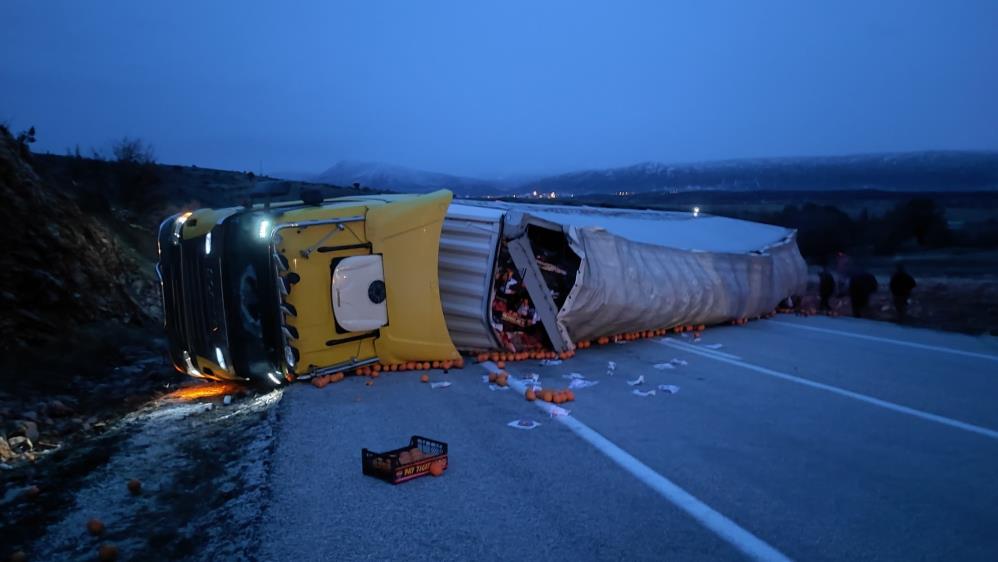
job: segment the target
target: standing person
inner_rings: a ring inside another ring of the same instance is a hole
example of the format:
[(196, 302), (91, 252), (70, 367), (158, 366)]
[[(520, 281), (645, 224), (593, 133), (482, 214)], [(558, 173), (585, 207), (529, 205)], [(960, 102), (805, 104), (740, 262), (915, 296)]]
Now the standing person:
[(898, 322), (906, 321), (908, 301), (913, 290), (917, 285), (913, 277), (907, 272), (902, 264), (897, 264), (895, 272), (892, 277), (890, 283), (890, 290), (892, 294), (894, 305), (897, 315)]
[(875, 277), (868, 272), (863, 271), (855, 274), (850, 279), (849, 286), (849, 290), (853, 313), (855, 317), (860, 318), (867, 307), (869, 303), (871, 295), (876, 292), (878, 288), (878, 284)]
[(830, 299), (834, 292), (835, 288), (835, 280), (827, 266), (825, 266), (819, 274), (819, 286), (820, 304), (819, 309), (823, 311), (831, 311)]

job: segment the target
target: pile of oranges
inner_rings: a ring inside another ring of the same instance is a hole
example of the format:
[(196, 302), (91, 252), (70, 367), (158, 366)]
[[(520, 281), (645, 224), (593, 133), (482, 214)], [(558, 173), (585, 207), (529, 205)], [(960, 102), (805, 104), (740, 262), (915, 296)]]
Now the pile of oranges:
[(464, 358), (460, 357), (454, 360), (449, 359), (440, 361), (405, 362), (383, 363), (378, 363), (371, 366), (361, 367), (355, 370), (356, 375), (377, 377), (382, 372), (416, 371), (421, 370), (425, 371), (431, 369), (442, 369), (446, 371), (453, 368), (460, 369), (464, 367)]
[[(377, 378), (384, 372), (397, 372), (438, 369), (448, 370), (454, 368), (460, 369), (464, 367), (464, 359), (460, 358), (456, 360), (417, 362), (382, 363), (356, 368), (352, 374), (359, 376), (366, 376), (372, 379)], [(317, 388), (323, 388), (329, 384), (340, 382), (346, 377), (344, 371), (333, 374), (315, 377), (311, 378), (311, 384)], [(424, 374), (420, 377), (422, 382), (429, 382), (428, 374)], [(365, 383), (369, 386), (373, 385), (373, 381), (369, 380)]]
[(505, 387), (508, 386), (508, 378), (509, 376), (507, 372), (501, 370), (496, 373), (489, 373), (488, 378), (489, 383), (495, 384), (501, 387)]
[(524, 396), (527, 401), (533, 401), (539, 399), (545, 402), (557, 404), (574, 401), (575, 397), (573, 391), (569, 389), (551, 390), (553, 389), (543, 389), (538, 391), (531, 387), (525, 391)]
[(482, 352), (477, 354), (476, 359), (480, 363), (490, 360), (497, 363), (500, 368), (504, 368), (505, 362), (510, 362), (534, 359), (567, 359), (574, 356), (575, 352), (572, 350), (561, 352), (556, 352), (548, 350), (535, 350), (531, 351), (509, 352)]
[(330, 384), (339, 382), (343, 380), (345, 376), (343, 372), (337, 372), (337, 373), (311, 378), (311, 384), (317, 388), (321, 389)]

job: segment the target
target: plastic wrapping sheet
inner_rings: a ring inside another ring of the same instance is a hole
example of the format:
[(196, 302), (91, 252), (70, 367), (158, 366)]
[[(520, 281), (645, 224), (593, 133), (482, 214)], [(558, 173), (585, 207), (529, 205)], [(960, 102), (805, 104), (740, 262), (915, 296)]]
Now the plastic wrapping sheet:
[[(583, 260), (575, 284), (558, 314), (558, 320), (574, 341), (593, 339), (600, 336), (681, 325), (716, 324), (733, 319), (758, 316), (774, 310), (779, 302), (791, 295), (803, 293), (806, 283), (806, 265), (798, 250), (795, 233), (787, 229), (783, 238), (752, 252), (740, 253), (688, 250), (626, 239), (601, 228), (569, 226), (567, 230), (571, 245)], [(770, 229), (770, 225), (758, 225)]]

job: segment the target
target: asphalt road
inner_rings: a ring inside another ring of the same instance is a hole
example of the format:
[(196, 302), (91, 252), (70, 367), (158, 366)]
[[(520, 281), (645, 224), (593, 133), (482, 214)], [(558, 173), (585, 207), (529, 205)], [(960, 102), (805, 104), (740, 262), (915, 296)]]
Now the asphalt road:
[[(744, 326), (708, 329), (699, 343), (677, 337), (595, 347), (556, 367), (523, 361), (506, 367), (515, 377), (537, 372), (542, 385), (561, 388), (570, 382), (562, 376), (576, 372), (600, 384), (576, 391), (570, 416), (554, 418), (514, 390), (491, 390), (481, 379), (486, 367), (475, 365), (448, 374), (431, 372), (431, 379), (453, 381), (447, 389), (432, 389), (414, 374), (383, 375), (370, 387), (357, 378), (319, 390), (302, 384), (289, 388), (279, 406), (277, 443), (269, 473), (270, 501), (263, 518), (261, 560), (431, 559), (436, 560), (602, 559), (709, 560), (756, 558), (811, 560), (997, 560), (998, 548), (998, 341), (855, 320), (783, 317)], [(360, 474), (360, 450), (398, 448), (414, 433), (442, 440), (450, 445), (450, 466), (443, 478), (424, 477), (395, 487)], [(679, 393), (640, 397), (633, 389), (653, 390), (660, 384), (677, 385)], [(518, 430), (505, 424), (524, 417), (542, 423), (534, 430)], [(664, 371), (652, 366), (674, 359), (688, 362)], [(642, 375), (646, 382), (633, 388), (625, 382)], [(606, 374), (609, 360), (617, 363), (613, 376)]]

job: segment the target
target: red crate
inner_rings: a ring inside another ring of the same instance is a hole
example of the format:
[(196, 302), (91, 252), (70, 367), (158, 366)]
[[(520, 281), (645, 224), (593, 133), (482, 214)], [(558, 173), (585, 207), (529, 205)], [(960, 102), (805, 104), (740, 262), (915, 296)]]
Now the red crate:
[[(442, 461), (446, 470), (448, 462), (448, 447), (446, 443), (419, 436), (412, 436), (408, 446), (381, 453), (376, 453), (364, 448), (362, 452), (362, 468), (363, 474), (381, 479), (391, 483), (396, 484), (429, 474), (430, 465), (434, 462)], [(414, 448), (419, 449), (424, 456), (418, 460), (403, 464), (399, 458), (400, 454), (409, 451)]]

